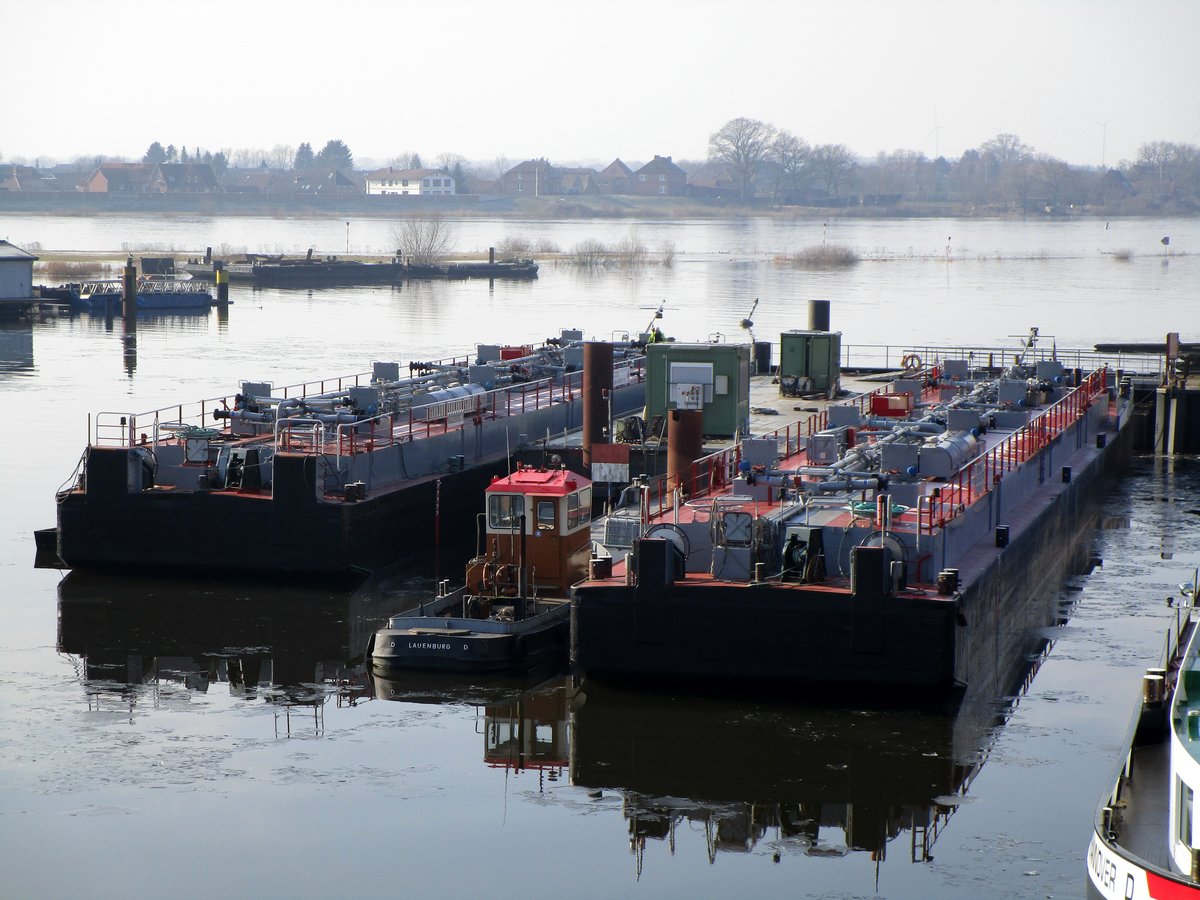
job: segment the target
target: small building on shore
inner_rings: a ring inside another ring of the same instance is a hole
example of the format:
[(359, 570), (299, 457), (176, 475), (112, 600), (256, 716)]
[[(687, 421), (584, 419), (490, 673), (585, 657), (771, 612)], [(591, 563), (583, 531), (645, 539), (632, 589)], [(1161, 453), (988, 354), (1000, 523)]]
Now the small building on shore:
[(0, 316), (6, 312), (15, 313), (33, 301), (32, 273), (33, 265), (37, 257), (14, 245), (5, 240), (0, 240)]

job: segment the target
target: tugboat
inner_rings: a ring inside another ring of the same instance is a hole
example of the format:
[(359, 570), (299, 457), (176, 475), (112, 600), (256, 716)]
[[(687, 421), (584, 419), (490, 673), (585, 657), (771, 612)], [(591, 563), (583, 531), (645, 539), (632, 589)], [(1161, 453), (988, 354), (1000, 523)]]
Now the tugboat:
[(486, 511), (481, 516), (485, 547), (467, 564), (465, 584), (453, 592), (441, 592), (432, 602), (392, 617), (370, 642), (367, 652), (375, 670), (417, 669), (468, 672), (523, 671), (567, 657), (570, 623), (569, 587), (586, 576), (592, 549), (590, 533), (592, 482), (567, 470), (520, 467), (509, 476), (495, 479), (486, 490)]

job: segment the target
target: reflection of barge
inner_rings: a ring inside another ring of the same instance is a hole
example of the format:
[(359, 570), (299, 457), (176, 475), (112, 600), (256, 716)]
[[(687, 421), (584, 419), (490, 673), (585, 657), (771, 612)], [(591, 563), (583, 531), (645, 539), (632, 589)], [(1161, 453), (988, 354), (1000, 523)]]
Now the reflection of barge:
[(250, 697), (277, 688), (295, 689), (301, 686), (348, 680), (364, 683), (361, 653), (367, 637), (392, 607), (403, 600), (403, 593), (341, 581), (302, 585), (215, 579), (187, 580), (72, 571), (59, 583), (58, 650), (81, 659), (81, 674), (89, 680), (133, 684), (176, 681), (203, 692), (213, 683), (226, 682)]
[[(376, 363), (373, 372), (283, 388), (244, 381), (237, 396), (135, 414), (99, 413), (92, 421), (94, 430), (73, 483), (58, 494), (57, 548), (66, 566), (266, 571), (294, 575), (331, 573), (429, 557), (438, 542), (467, 538), (472, 522), (448, 516), (445, 536), (439, 533), (439, 509), (473, 508), (492, 476), (505, 474), (510, 450), (525, 441), (581, 425), (584, 385), (582, 334), (570, 331), (540, 347), (480, 346), (473, 356), (412, 365), (403, 379), (397, 363)], [(637, 347), (625, 346), (613, 354), (613, 414), (620, 414), (643, 405), (642, 358)]]
[(572, 784), (597, 791), (619, 791), (638, 870), (649, 842), (661, 841), (673, 848), (703, 830), (711, 863), (720, 852), (747, 853), (762, 844), (790, 854), (833, 858), (868, 851), (878, 863), (887, 859), (889, 848), (907, 831), (910, 839), (900, 842), (913, 863), (932, 859), (933, 845), (987, 759), (995, 729), (1002, 721), (1003, 705), (985, 702), (954, 715), (908, 709), (823, 709), (747, 696), (718, 700), (619, 690), (585, 681), (580, 699), (574, 705), (570, 772)]
[[(806, 681), (944, 690), (969, 684), (983, 673), (1000, 631), (1036, 625), (1037, 597), (1058, 588), (1069, 553), (1093, 513), (1087, 499), (1107, 469), (1128, 451), (1130, 399), (1109, 389), (1107, 372), (1073, 373), (1052, 358), (1008, 369), (1001, 378), (979, 377), (964, 359), (947, 359), (914, 377), (815, 416), (806, 433), (783, 432), (698, 461), (672, 491), (644, 488), (627, 515), (610, 517), (605, 537), (616, 557), (629, 549), (628, 565), (574, 587), (573, 657), (590, 676), (617, 679), (748, 680), (777, 686)], [(687, 413), (672, 412), (670, 426), (687, 433)]]
[(1114, 898), (1200, 898), (1200, 808), (1194, 798), (1200, 787), (1200, 632), (1195, 627), (1196, 576), (1189, 585), (1182, 585), (1186, 606), (1176, 611), (1177, 618), (1168, 634), (1162, 667), (1150, 669), (1143, 679), (1143, 696), (1130, 726), (1121, 760), (1097, 812), (1086, 864), (1092, 888), (1088, 894)]

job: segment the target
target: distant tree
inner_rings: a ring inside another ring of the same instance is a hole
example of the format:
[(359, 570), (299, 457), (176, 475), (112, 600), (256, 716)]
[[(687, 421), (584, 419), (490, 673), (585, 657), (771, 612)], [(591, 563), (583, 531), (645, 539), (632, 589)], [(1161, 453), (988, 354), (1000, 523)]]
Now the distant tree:
[(298, 147), (294, 157), (293, 166), (296, 170), (309, 169), (315, 167), (315, 158), (311, 144), (307, 142), (303, 142)]
[(810, 159), (813, 172), (823, 183), (830, 196), (837, 197), (842, 184), (855, 167), (854, 156), (844, 144), (825, 144), (813, 148)]
[(335, 170), (352, 170), (354, 166), (352, 154), (347, 145), (340, 140), (330, 140), (315, 157), (316, 166), (324, 169)]
[(466, 158), (459, 154), (449, 152), (440, 154), (437, 158), (436, 163), (437, 167), (449, 173), (455, 179), (456, 193), (467, 193), (465, 182), (470, 175)]
[(423, 168), (423, 163), (419, 153), (408, 151), (404, 152), (391, 158), (388, 162), (389, 166), (396, 169), (416, 169)]
[(866, 192), (878, 195), (886, 194), (915, 196), (921, 193), (921, 181), (928, 161), (922, 152), (910, 150), (897, 150), (890, 152), (880, 152), (876, 157), (874, 165), (869, 167), (869, 172), (865, 173), (862, 183)]
[(492, 166), (497, 179), (502, 177), (512, 168), (512, 164), (509, 158), (503, 155), (495, 157)]
[(987, 165), (981, 153), (974, 148), (964, 152), (950, 173), (950, 180), (954, 189), (961, 198), (977, 205), (985, 203), (987, 199), (988, 181)]
[(178, 155), (177, 149), (173, 144), (169, 144), (165, 151), (166, 155), (166, 161), (173, 163), (177, 161)]
[(811, 148), (807, 142), (786, 130), (780, 130), (771, 145), (770, 158), (776, 165), (776, 174), (773, 203), (782, 195), (794, 202), (795, 196), (800, 191), (811, 152)]
[(453, 235), (450, 227), (437, 215), (427, 217), (417, 216), (406, 217), (392, 227), (391, 236), (394, 244), (404, 256), (406, 261), (415, 265), (435, 265), (443, 260), (452, 246)]
[(296, 152), (291, 146), (280, 144), (276, 144), (270, 152), (268, 160), (272, 169), (281, 170), (291, 169)]
[(160, 142), (155, 141), (149, 147), (143, 158), (143, 162), (156, 164), (166, 162), (167, 160), (167, 154)]
[(185, 164), (191, 162), (186, 146), (182, 146), (180, 154), (180, 162)]
[(1049, 200), (1055, 207), (1063, 200), (1063, 193), (1071, 172), (1070, 167), (1067, 163), (1048, 154), (1038, 154), (1034, 159), (1034, 165), (1037, 177), (1046, 188)]
[(1030, 185), (1030, 167), (1034, 151), (1014, 134), (1000, 133), (982, 145), (980, 149), (987, 168), (991, 199), (1006, 201), (1024, 210), (1028, 198)]
[(1007, 133), (1000, 133), (981, 145), (980, 149), (982, 153), (991, 155), (1002, 167), (1008, 164), (1022, 162), (1028, 160), (1032, 154), (1032, 148), (1025, 144), (1015, 135)]
[(221, 175), (225, 173), (229, 165), (227, 156), (222, 150), (217, 153), (212, 155), (208, 161), (210, 161), (214, 171), (217, 175)]
[(731, 120), (710, 136), (709, 153), (711, 159), (725, 163), (739, 184), (741, 200), (746, 201), (752, 197), (754, 178), (769, 155), (776, 135), (775, 126), (758, 120), (740, 117)]
[(231, 166), (238, 169), (248, 169), (255, 168), (263, 159), (265, 152), (259, 148), (237, 148), (232, 150), (226, 151)]

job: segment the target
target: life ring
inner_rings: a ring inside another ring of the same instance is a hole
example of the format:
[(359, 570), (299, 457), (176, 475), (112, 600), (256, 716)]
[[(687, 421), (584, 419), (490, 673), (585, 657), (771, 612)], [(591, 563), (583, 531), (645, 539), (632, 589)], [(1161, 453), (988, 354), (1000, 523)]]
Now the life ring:
[(923, 367), (921, 357), (915, 353), (910, 353), (901, 358), (900, 364), (903, 369), (908, 370), (919, 370)]

